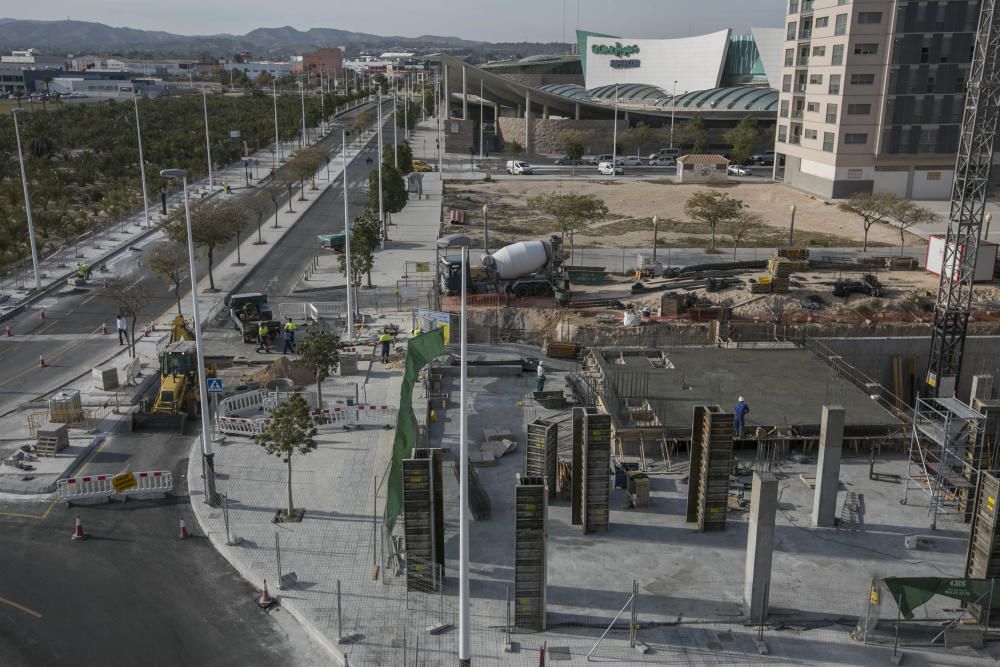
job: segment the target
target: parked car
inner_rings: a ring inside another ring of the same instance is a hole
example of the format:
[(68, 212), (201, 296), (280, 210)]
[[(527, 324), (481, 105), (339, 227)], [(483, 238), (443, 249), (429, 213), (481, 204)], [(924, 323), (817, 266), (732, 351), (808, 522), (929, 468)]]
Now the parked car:
[(568, 157), (570, 156), (564, 156), (556, 160), (554, 164), (562, 166), (576, 166), (585, 164), (583, 159)]
[(649, 158), (650, 160), (662, 158), (667, 157), (672, 157), (676, 158), (680, 154), (680, 150), (677, 148), (660, 148), (657, 152), (650, 154)]
[(433, 167), (425, 162), (421, 160), (413, 159), (412, 162), (413, 171), (418, 172), (428, 172), (433, 171)]
[(621, 166), (642, 166), (642, 159), (638, 156), (628, 156), (619, 159), (618, 162)]
[(775, 151), (771, 150), (762, 153), (753, 155), (751, 160), (756, 164), (764, 166), (772, 166), (774, 163)]
[(511, 160), (506, 162), (506, 173), (513, 175), (524, 175), (533, 174), (533, 168), (529, 163), (518, 160)]
[(676, 161), (675, 157), (671, 156), (663, 156), (655, 158), (649, 160), (648, 165), (652, 167), (671, 167), (676, 166)]
[(750, 166), (736, 165), (729, 165), (728, 170), (727, 169), (729, 175), (740, 176), (752, 176), (752, 169)]
[(594, 163), (598, 165), (602, 162), (611, 162), (615, 157), (611, 154), (603, 154), (597, 155), (594, 159)]
[(598, 165), (597, 170), (600, 175), (624, 175), (624, 167), (619, 164), (613, 166), (611, 160), (601, 161)]

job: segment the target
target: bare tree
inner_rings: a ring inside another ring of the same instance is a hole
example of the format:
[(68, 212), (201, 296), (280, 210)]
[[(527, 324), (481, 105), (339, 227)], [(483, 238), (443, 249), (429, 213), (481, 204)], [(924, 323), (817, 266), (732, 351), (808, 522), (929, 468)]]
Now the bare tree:
[(135, 358), (136, 354), (135, 347), (135, 335), (137, 316), (143, 306), (147, 304), (150, 296), (142, 282), (143, 278), (141, 274), (135, 273), (116, 277), (108, 281), (107, 294), (115, 300), (119, 314), (131, 320), (128, 347), (130, 357)]
[(734, 243), (733, 256), (734, 261), (736, 260), (738, 247), (743, 239), (750, 234), (761, 229), (765, 226), (761, 215), (742, 209), (735, 219), (732, 226), (732, 235)]
[(187, 250), (181, 243), (174, 241), (163, 241), (153, 246), (149, 256), (148, 263), (151, 271), (169, 287), (175, 296), (178, 314), (183, 316), (181, 304), (181, 288), (187, 279), (189, 260)]
[(900, 234), (900, 255), (903, 256), (905, 241), (905, 234), (908, 229), (914, 226), (930, 223), (936, 219), (936, 215), (931, 211), (915, 204), (908, 200), (901, 200), (894, 206), (891, 216), (899, 230)]
[(862, 219), (864, 231), (863, 252), (867, 251), (868, 234), (871, 227), (876, 223), (884, 223), (891, 218), (894, 211), (902, 200), (894, 194), (881, 192), (874, 193), (857, 193), (848, 200), (839, 204), (838, 208), (843, 211), (855, 214)]
[(258, 245), (266, 244), (261, 235), (261, 227), (263, 221), (271, 211), (272, 203), (272, 197), (270, 193), (263, 189), (256, 189), (248, 196), (244, 198), (244, 203), (247, 209), (257, 220), (257, 224), (258, 240), (254, 243)]

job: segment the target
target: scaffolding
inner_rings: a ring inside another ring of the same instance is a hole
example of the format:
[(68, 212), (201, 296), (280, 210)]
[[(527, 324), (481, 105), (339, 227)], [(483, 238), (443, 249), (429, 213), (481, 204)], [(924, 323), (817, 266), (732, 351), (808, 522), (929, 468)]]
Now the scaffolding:
[(908, 503), (910, 491), (921, 491), (929, 497), (928, 512), (931, 518), (931, 528), (936, 529), (938, 517), (952, 517), (967, 522), (972, 518), (976, 490), (983, 458), (985, 423), (985, 416), (954, 397), (934, 398), (917, 398), (913, 418), (906, 479), (902, 504)]

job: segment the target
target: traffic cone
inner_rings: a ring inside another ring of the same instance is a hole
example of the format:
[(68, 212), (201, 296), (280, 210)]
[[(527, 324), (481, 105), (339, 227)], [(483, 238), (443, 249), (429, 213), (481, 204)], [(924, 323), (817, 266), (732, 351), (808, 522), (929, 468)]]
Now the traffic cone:
[(48, 365), (45, 360), (43, 355), (39, 354), (39, 359), (38, 366), (41, 367), (47, 367)]
[(45, 308), (43, 305), (40, 309), (40, 319), (45, 320), (46, 318), (45, 312)]
[(183, 518), (180, 518), (179, 525), (179, 539), (183, 540), (188, 539), (190, 535)]
[(103, 283), (103, 288), (106, 289), (109, 287), (109, 283), (107, 278), (104, 278)]
[(145, 327), (144, 325), (143, 336), (144, 337), (148, 337), (149, 335), (149, 327), (147, 324)]
[(9, 337), (12, 336), (12, 333), (10, 325), (5, 325), (5, 336)]
[(108, 329), (107, 328), (106, 323), (102, 323), (102, 325), (101, 329), (102, 329), (101, 333), (104, 335), (106, 335), (108, 333)]
[(263, 582), (263, 588), (260, 594), (258, 601), (258, 605), (263, 608), (267, 608), (274, 604), (274, 599), (270, 596), (265, 579)]
[(72, 541), (80, 541), (85, 540), (90, 536), (84, 532), (80, 519), (79, 515), (77, 515), (75, 521), (75, 526), (74, 531), (72, 535)]

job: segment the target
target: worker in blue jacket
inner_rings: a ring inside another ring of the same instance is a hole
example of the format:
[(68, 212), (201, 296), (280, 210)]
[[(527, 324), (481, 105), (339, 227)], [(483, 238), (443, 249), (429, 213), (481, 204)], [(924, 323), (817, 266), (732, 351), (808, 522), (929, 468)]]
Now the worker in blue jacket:
[(750, 412), (750, 408), (741, 395), (734, 409), (734, 433), (735, 437), (742, 438), (744, 434), (745, 422), (746, 415)]

